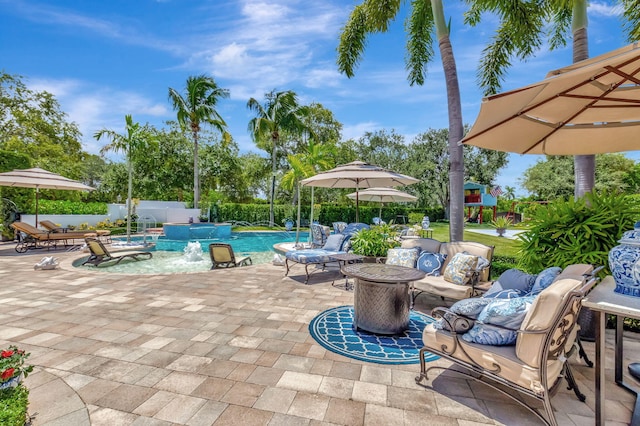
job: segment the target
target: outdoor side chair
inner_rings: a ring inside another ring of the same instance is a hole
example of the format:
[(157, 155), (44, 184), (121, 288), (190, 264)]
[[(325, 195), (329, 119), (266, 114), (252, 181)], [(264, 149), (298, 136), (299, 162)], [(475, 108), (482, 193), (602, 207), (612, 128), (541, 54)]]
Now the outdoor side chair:
[[(85, 241), (91, 253), (89, 257), (82, 265), (89, 264), (96, 266), (101, 266), (104, 262), (109, 264), (104, 266), (111, 266), (119, 263), (125, 259), (132, 259), (137, 261), (142, 260), (147, 260), (152, 258), (152, 253), (147, 251), (143, 252), (139, 251), (133, 252), (120, 252), (114, 256), (108, 251), (102, 242), (94, 238), (85, 238)], [(110, 262), (115, 261), (115, 264)]]
[(251, 257), (247, 256), (240, 257), (236, 257), (230, 244), (220, 243), (211, 243), (209, 246), (209, 251), (212, 263), (211, 270), (221, 267), (230, 267), (247, 266), (253, 263), (252, 262)]

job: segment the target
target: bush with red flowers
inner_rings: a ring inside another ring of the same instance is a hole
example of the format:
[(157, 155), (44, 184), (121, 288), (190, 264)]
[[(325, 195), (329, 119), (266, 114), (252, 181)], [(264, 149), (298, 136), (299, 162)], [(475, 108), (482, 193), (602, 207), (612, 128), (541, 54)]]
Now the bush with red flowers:
[(27, 377), (29, 373), (33, 371), (33, 366), (31, 365), (25, 366), (25, 361), (31, 354), (19, 349), (16, 346), (12, 345), (7, 349), (0, 351), (0, 384), (8, 382), (15, 377), (19, 377), (21, 375)]

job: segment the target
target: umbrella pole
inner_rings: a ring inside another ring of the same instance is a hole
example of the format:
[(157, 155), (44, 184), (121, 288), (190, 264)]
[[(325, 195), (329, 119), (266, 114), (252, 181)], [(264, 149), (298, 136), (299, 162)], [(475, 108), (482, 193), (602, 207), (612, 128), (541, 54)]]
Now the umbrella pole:
[(359, 223), (359, 191), (358, 184), (356, 181), (356, 223)]
[(39, 188), (40, 187), (36, 186), (36, 192), (35, 215), (35, 223), (34, 225), (37, 229), (38, 225), (38, 219), (39, 201)]
[[(310, 226), (313, 222), (314, 212), (314, 188), (312, 185), (311, 190), (311, 201), (310, 220)], [(309, 231), (308, 242), (311, 243), (312, 239), (310, 228)]]
[(381, 213), (382, 211), (383, 204), (381, 201), (379, 209), (379, 216), (378, 216), (380, 219), (381, 221), (382, 219)]
[(300, 188), (300, 184), (298, 181), (297, 187), (298, 201), (297, 212), (297, 216), (296, 237), (296, 242), (295, 240), (296, 246), (297, 246), (299, 242), (300, 224), (301, 216), (301, 209)]

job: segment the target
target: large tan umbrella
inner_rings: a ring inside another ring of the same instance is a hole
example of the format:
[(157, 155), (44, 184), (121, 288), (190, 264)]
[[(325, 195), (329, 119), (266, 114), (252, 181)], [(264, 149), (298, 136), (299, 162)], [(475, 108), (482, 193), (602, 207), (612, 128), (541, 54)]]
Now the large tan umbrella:
[(417, 197), (394, 188), (375, 187), (373, 188), (368, 188), (362, 191), (349, 194), (346, 196), (352, 199), (359, 199), (359, 200), (376, 202), (380, 203), (379, 217), (381, 217), (382, 207), (384, 203), (395, 202), (409, 202), (416, 201)]
[[(319, 173), (316, 175), (301, 181), (300, 183), (305, 186), (332, 188), (355, 188), (357, 193), (359, 188), (403, 186), (419, 182), (419, 180), (412, 177), (391, 171), (378, 166), (365, 163), (361, 161), (356, 161), (343, 165), (341, 165), (333, 169)], [(356, 196), (356, 223), (359, 219), (358, 214), (359, 200)]]
[(640, 150), (640, 43), (635, 43), (608, 53), (550, 72), (545, 80), (524, 87), (488, 97), (483, 100), (478, 118), (461, 143), (494, 150), (527, 154), (566, 155), (585, 155), (636, 150)]
[(81, 190), (90, 191), (96, 189), (86, 185), (40, 168), (32, 168), (30, 169), (15, 170), (8, 172), (0, 173), (0, 186), (32, 188), (36, 188), (36, 211), (35, 218), (36, 222), (35, 227), (38, 223), (38, 207), (39, 189), (45, 189), (68, 190)]

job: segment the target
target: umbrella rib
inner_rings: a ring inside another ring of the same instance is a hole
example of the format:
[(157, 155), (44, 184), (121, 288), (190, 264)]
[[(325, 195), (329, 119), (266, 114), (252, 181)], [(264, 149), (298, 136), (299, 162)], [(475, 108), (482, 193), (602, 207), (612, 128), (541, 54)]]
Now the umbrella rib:
[[(620, 71), (615, 74), (621, 73), (620, 68), (640, 59), (640, 54), (630, 59), (615, 67), (608, 66), (604, 67), (606, 70), (588, 80), (584, 80), (573, 86), (553, 96), (543, 100), (536, 104), (531, 106), (508, 117), (467, 138), (464, 143), (460, 140), (459, 144), (464, 144), (473, 139), (481, 135), (514, 119), (524, 115), (530, 111), (553, 100), (557, 97), (564, 96), (570, 92), (585, 85), (597, 80), (607, 74), (615, 71), (612, 70)], [(532, 145), (522, 153), (527, 154), (536, 146), (563, 126), (565, 122), (570, 120), (566, 120), (560, 124), (550, 133), (539, 139)], [(610, 92), (622, 84), (622, 81), (611, 87), (595, 100), (601, 99), (604, 95)], [(583, 109), (569, 119), (572, 119), (585, 110)], [(516, 92), (528, 89), (528, 87), (513, 91)], [(506, 92), (501, 95), (511, 94), (513, 92)], [(499, 97), (495, 95), (490, 98)], [(634, 74), (638, 72), (637, 69)]]
[[(618, 68), (610, 66), (608, 66), (604, 68), (607, 69), (611, 72), (616, 74), (627, 79), (628, 80), (640, 85), (640, 79), (636, 78), (632, 75), (623, 72)], [(638, 72), (638, 68), (634, 73), (635, 74)]]
[[(571, 121), (586, 110), (590, 108), (598, 101), (606, 99), (605, 96), (615, 90), (621, 85), (623, 84), (623, 80), (610, 85), (608, 89), (603, 92), (597, 97), (585, 97), (585, 99), (592, 99), (592, 101), (586, 104), (575, 113), (563, 121), (558, 123), (552, 130), (543, 137), (539, 139), (531, 145), (522, 153), (527, 154), (542, 142), (546, 141), (547, 138), (551, 136), (566, 125), (566, 123)], [(568, 93), (568, 92), (591, 82), (589, 81), (583, 81), (582, 84), (575, 85), (575, 87), (560, 93), (557, 95), (567, 97), (574, 96)], [(595, 80), (617, 69), (613, 67), (608, 66), (604, 68), (610, 71), (601, 73), (601, 74), (593, 79)], [(542, 152), (546, 154), (546, 145), (543, 145), (543, 149)], [(634, 71), (638, 73), (638, 70)], [(549, 98), (548, 101), (553, 98)]]

